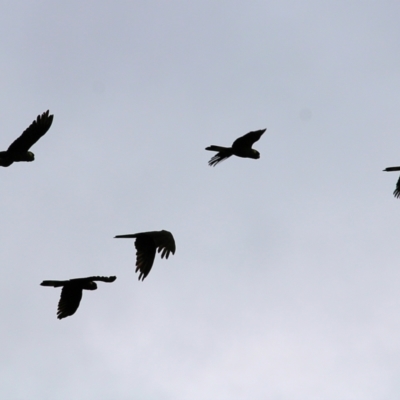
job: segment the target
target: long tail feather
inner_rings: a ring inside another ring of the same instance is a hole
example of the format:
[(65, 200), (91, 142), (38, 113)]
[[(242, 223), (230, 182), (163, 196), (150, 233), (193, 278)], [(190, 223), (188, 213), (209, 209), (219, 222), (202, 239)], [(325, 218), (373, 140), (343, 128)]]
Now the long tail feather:
[(230, 148), (220, 146), (212, 145), (206, 148), (205, 149), (205, 150), (214, 151), (226, 151), (230, 149)]
[(390, 167), (383, 170), (384, 171), (388, 172), (395, 171), (399, 171), (400, 169), (400, 167)]
[(57, 281), (49, 280), (45, 280), (39, 285), (44, 286), (59, 287), (64, 285), (65, 282), (63, 281)]

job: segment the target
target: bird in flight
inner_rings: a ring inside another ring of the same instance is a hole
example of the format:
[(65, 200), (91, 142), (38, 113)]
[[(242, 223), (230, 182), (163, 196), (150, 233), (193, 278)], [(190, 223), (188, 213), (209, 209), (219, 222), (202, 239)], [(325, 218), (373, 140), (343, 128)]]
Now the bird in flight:
[(216, 166), (220, 162), (228, 158), (233, 155), (244, 158), (248, 158), (259, 159), (261, 154), (256, 150), (252, 149), (252, 145), (259, 140), (262, 135), (267, 129), (262, 130), (254, 131), (250, 132), (239, 138), (234, 141), (231, 147), (224, 147), (220, 146), (212, 145), (206, 148), (206, 150), (213, 151), (217, 151), (218, 153), (212, 157), (208, 163), (211, 166)]
[(41, 115), (38, 115), (37, 119), (33, 121), (31, 125), (12, 143), (6, 151), (0, 151), (0, 166), (6, 167), (10, 166), (14, 162), (18, 162), (23, 161), (30, 162), (34, 160), (34, 153), (28, 150), (50, 129), (53, 119), (53, 115), (49, 115), (49, 109)]
[[(396, 188), (393, 193), (393, 195), (397, 198), (399, 198), (400, 196), (400, 176), (397, 182), (396, 187)], [(384, 171), (389, 172), (396, 171), (400, 171), (400, 167), (390, 167), (383, 170)]]
[(62, 319), (66, 317), (71, 316), (75, 313), (79, 306), (83, 294), (83, 290), (96, 290), (97, 288), (95, 281), (109, 282), (114, 282), (117, 278), (114, 276), (107, 277), (97, 276), (91, 276), (93, 277), (79, 278), (62, 281), (52, 280), (46, 280), (41, 283), (42, 286), (62, 287), (60, 301), (59, 299), (57, 314), (58, 319)]
[(170, 253), (175, 254), (176, 247), (174, 238), (171, 232), (164, 230), (159, 231), (154, 231), (115, 236), (115, 238), (136, 238), (135, 243), (136, 251), (136, 268), (135, 272), (140, 272), (138, 279), (143, 281), (149, 273), (153, 265), (157, 248), (159, 253), (162, 251), (161, 258), (165, 258), (168, 259)]

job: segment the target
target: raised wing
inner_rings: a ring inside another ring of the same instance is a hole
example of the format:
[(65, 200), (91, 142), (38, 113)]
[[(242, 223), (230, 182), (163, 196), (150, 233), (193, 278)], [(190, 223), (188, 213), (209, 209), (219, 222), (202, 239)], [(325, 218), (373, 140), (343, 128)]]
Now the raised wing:
[(53, 115), (49, 115), (49, 109), (47, 111), (37, 117), (27, 129), (22, 133), (20, 137), (15, 140), (9, 147), (7, 151), (14, 153), (19, 153), (28, 151), (30, 147), (38, 141), (49, 129), (53, 121)]
[(265, 128), (264, 130), (252, 131), (237, 139), (233, 142), (232, 147), (233, 148), (251, 148), (254, 143), (259, 140), (262, 135), (266, 130)]
[(58, 308), (57, 315), (58, 319), (62, 319), (66, 317), (70, 316), (74, 314), (78, 308), (82, 297), (82, 288), (77, 285), (70, 285), (66, 284), (61, 291), (61, 295), (60, 300), (58, 304)]

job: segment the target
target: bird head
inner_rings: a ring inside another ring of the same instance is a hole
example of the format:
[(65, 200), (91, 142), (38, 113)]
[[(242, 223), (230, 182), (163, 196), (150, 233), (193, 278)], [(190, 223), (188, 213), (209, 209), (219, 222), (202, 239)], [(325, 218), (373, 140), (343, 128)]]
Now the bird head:
[(253, 156), (255, 159), (259, 159), (260, 158), (260, 154), (257, 150), (253, 149), (252, 150)]
[(97, 288), (97, 284), (95, 282), (91, 281), (89, 282), (88, 282), (84, 285), (83, 289), (88, 290), (96, 290)]
[(34, 161), (35, 158), (34, 153), (33, 153), (29, 151), (27, 153), (27, 161), (30, 161), (28, 162)]

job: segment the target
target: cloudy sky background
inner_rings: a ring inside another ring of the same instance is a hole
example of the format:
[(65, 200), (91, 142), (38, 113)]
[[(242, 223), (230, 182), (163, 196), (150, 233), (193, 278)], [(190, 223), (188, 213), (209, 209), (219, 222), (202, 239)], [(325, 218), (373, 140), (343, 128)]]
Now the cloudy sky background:
[[(399, 173), (382, 173), (383, 168), (400, 164), (400, 49), (399, 32), (400, 4), (396, 1), (338, 1), (329, 5), (320, 1), (84, 2), (23, 1), (3, 3), (0, 18), (1, 149), (5, 149), (38, 115), (48, 109), (55, 115), (52, 128), (33, 148), (36, 162), (15, 164), (1, 170), (1, 216), (0, 245), (2, 260), (0, 291), (1, 339), (0, 386), (5, 399), (188, 400), (354, 400), (395, 399), (400, 395), (400, 267), (399, 263), (400, 201), (392, 196)], [(134, 241), (113, 239), (114, 235), (161, 229), (171, 230), (177, 243), (177, 253), (166, 261), (158, 258), (145, 282), (136, 281)], [(98, 291), (85, 293), (76, 315), (60, 321), (55, 317), (60, 290), (38, 286), (43, 279), (68, 279), (93, 275), (117, 275), (114, 284), (100, 283)], [(255, 147), (261, 154), (259, 161), (232, 158), (211, 169), (207, 164), (213, 153), (203, 150), (208, 144), (228, 145), (248, 131), (269, 128)]]

